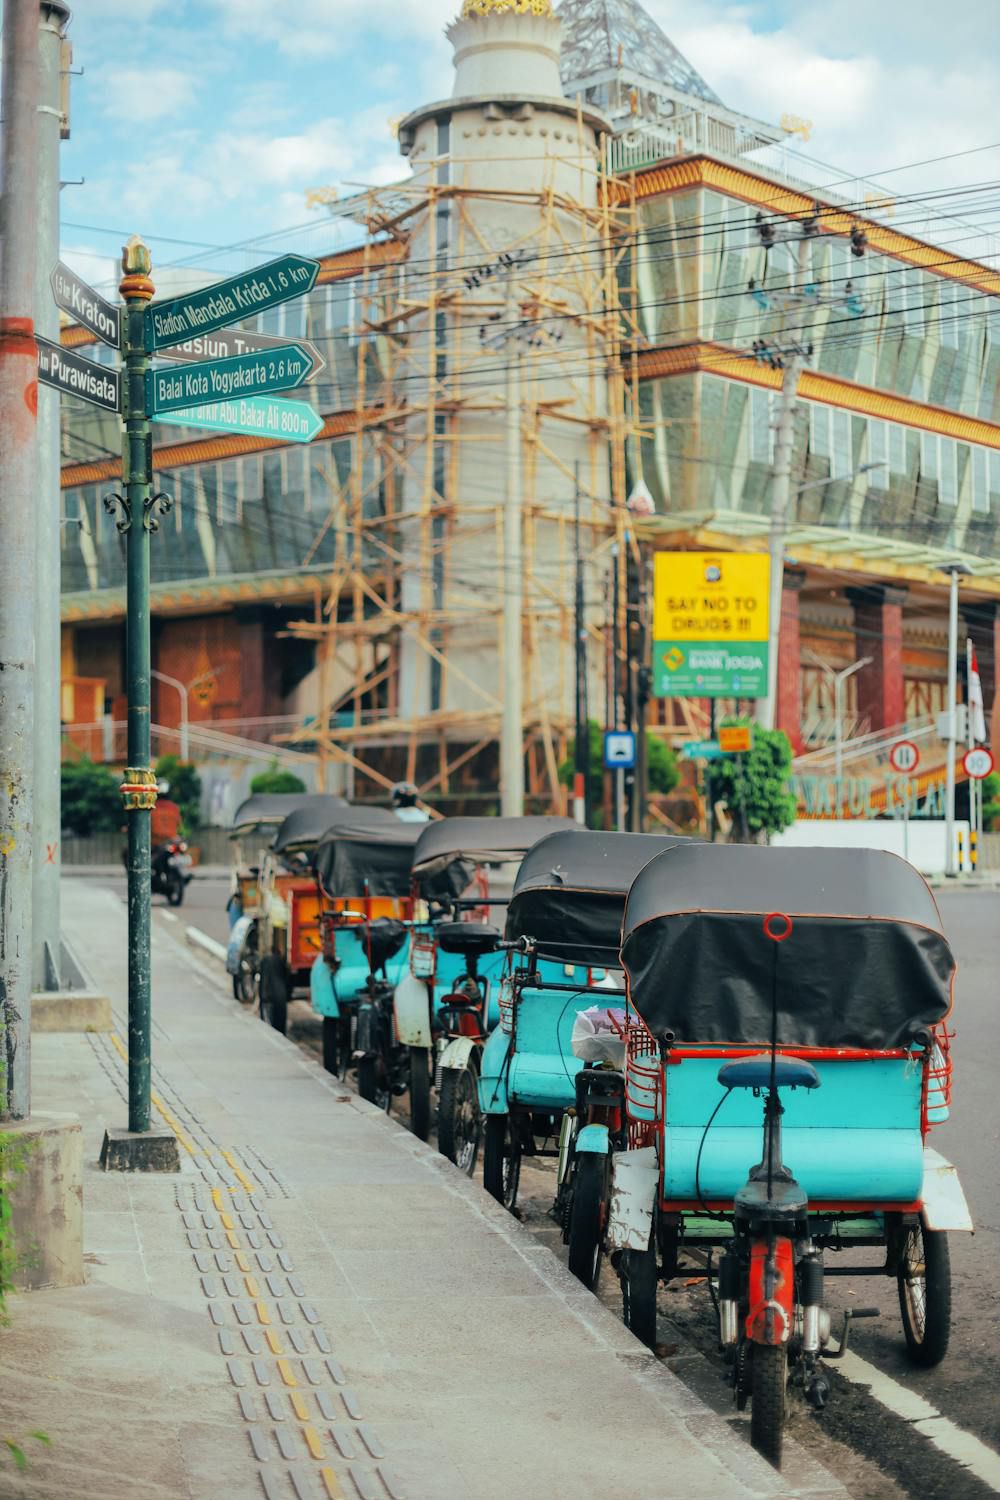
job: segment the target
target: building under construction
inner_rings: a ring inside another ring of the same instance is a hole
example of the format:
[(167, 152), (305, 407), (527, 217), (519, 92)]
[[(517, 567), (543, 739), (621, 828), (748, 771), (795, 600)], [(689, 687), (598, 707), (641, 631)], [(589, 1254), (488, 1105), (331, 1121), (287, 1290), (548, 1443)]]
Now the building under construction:
[[(501, 764), (521, 767), (529, 808), (558, 807), (567, 794), (559, 775), (580, 706), (600, 724), (635, 722), (648, 664), (644, 603), (650, 553), (658, 548), (765, 549), (781, 360), (753, 357), (793, 341), (807, 352), (791, 428), (792, 499), (779, 657), (778, 719), (807, 765), (821, 769), (833, 734), (831, 675), (858, 661), (836, 728), (877, 756), (890, 733), (930, 723), (945, 701), (945, 561), (963, 560), (964, 626), (977, 646), (988, 711), (995, 693), (1000, 577), (994, 560), (1000, 503), (1000, 277), (986, 266), (934, 245), (934, 205), (881, 198), (876, 184), (841, 184), (836, 195), (807, 186), (791, 132), (730, 111), (632, 0), (469, 0), (452, 26), (455, 90), (400, 121), (401, 182), (328, 205), (339, 242), (350, 229), (358, 243), (324, 257), (316, 290), (260, 319), (261, 331), (313, 338), (328, 361), (311, 394), (326, 427), (308, 448), (159, 427), (155, 451), (159, 482), (180, 503), (154, 549), (154, 660), (161, 675), (153, 718), (174, 730), (183, 693), (201, 753), (222, 755), (221, 732), (307, 760), (322, 784), (376, 797), (396, 779), (414, 780), (429, 801), (481, 811), (496, 803)], [(121, 547), (98, 502), (117, 470), (112, 429), (93, 409), (67, 408), (64, 443), (65, 544), (63, 716), (76, 743), (114, 754), (121, 680)], [(671, 741), (706, 731), (703, 700), (661, 699), (648, 705), (650, 726)], [(770, 242), (760, 223), (812, 223), (804, 298), (782, 296), (795, 278), (787, 244)]]

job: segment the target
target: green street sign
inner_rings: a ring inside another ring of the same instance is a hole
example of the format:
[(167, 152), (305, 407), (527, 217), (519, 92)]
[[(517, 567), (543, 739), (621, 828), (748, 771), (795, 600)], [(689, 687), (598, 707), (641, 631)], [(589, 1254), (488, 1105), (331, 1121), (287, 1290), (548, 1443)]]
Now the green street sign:
[(147, 373), (147, 408), (151, 415), (241, 396), (250, 396), (292, 389), (304, 383), (313, 368), (312, 356), (301, 345), (289, 343), (274, 349), (259, 351), (235, 357), (154, 369)]
[(715, 642), (657, 641), (654, 646), (654, 695), (664, 697), (706, 697), (759, 698), (767, 695), (769, 645), (765, 642), (750, 642), (729, 647)]
[(287, 254), (252, 271), (220, 281), (181, 297), (149, 304), (146, 315), (147, 350), (152, 352), (178, 344), (261, 313), (276, 305), (309, 292), (315, 284), (320, 262), (295, 254)]
[(282, 442), (311, 442), (323, 428), (324, 421), (313, 408), (305, 402), (280, 400), (257, 396), (212, 403), (158, 413), (153, 420), (161, 423), (205, 428), (211, 430), (255, 435)]
[(721, 758), (723, 754), (718, 740), (688, 741), (679, 747), (683, 759), (700, 759), (708, 760)]

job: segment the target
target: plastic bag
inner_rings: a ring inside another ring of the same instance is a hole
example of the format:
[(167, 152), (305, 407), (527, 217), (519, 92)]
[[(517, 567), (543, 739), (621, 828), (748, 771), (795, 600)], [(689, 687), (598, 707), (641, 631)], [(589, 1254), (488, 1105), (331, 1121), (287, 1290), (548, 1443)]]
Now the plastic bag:
[(624, 1035), (625, 1009), (615, 1007), (592, 1007), (578, 1013), (574, 1022), (571, 1040), (571, 1049), (574, 1056), (589, 1064), (604, 1063), (619, 1069), (625, 1069), (625, 1040)]

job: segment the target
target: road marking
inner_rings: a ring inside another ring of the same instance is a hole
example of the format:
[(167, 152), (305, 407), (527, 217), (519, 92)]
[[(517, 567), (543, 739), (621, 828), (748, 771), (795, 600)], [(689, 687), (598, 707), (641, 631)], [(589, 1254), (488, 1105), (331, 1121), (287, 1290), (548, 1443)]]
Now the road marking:
[(890, 1378), (853, 1352), (848, 1350), (840, 1365), (841, 1372), (853, 1383), (868, 1387), (873, 1397), (892, 1412), (911, 1423), (941, 1451), (979, 1479), (995, 1493), (1000, 1493), (1000, 1454), (944, 1416), (928, 1401)]
[(173, 923), (179, 922), (179, 918), (174, 913), (161, 909), (161, 915), (163, 919)]

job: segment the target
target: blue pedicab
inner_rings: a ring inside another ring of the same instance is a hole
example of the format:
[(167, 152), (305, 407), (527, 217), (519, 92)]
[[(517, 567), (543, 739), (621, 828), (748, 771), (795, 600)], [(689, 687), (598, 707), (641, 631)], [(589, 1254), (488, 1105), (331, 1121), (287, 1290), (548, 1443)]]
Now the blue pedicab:
[[(322, 832), (334, 812), (348, 806), (341, 798), (329, 794), (257, 794), (244, 801), (235, 812), (229, 836), (233, 845), (234, 866), (229, 906), (232, 918), (227, 949), (226, 968), (232, 979), (234, 998), (248, 1006), (257, 999), (262, 957), (275, 952), (271, 927), (274, 914), (287, 927), (287, 911), (283, 912), (273, 887), (274, 859), (274, 839), (293, 817), (304, 820), (313, 829)], [(280, 852), (277, 868), (282, 869)]]
[(490, 895), (488, 872), (518, 865), (527, 851), (550, 832), (576, 827), (568, 818), (539, 816), (515, 818), (469, 817), (448, 819), (425, 825), (413, 854), (413, 892), (430, 907), (428, 919), (412, 931), (409, 970), (395, 992), (395, 1016), (398, 1041), (410, 1048), (411, 1128), (423, 1140), (430, 1130), (430, 1079), (436, 1082), (438, 1150), (470, 1176), (476, 1167), (482, 1128), (477, 1089), (480, 1058), (487, 1035), (499, 1019), (498, 989), (506, 958), (500, 929), (487, 920), (491, 909), (506, 906), (507, 895)]
[[(602, 833), (577, 830), (554, 833), (533, 847), (521, 864), (508, 908), (505, 940), (519, 950), (501, 988), (500, 1023), (483, 1050), (478, 1102), (484, 1116), (484, 1187), (510, 1209), (516, 1202), (522, 1155), (560, 1157), (560, 1194), (555, 1207), (567, 1234), (570, 1211), (564, 1185), (576, 1175), (570, 1163), (576, 1128), (578, 1103), (577, 1078), (585, 1064), (571, 1049), (574, 1026), (581, 1011), (616, 1003), (624, 1005), (618, 953), (622, 918), (628, 889), (638, 870), (673, 841), (659, 835)], [(614, 1084), (609, 1077), (593, 1078), (596, 1069), (588, 1069), (579, 1119), (613, 1107)], [(575, 1144), (600, 1156), (603, 1179), (609, 1147), (607, 1122)], [(588, 1280), (597, 1279), (594, 1266)]]
[(311, 967), (310, 982), (311, 1005), (323, 1019), (323, 1063), (328, 1071), (344, 1075), (350, 1066), (357, 1069), (359, 1094), (388, 1110), (393, 1096), (407, 1091), (409, 1053), (395, 1039), (392, 1006), (393, 991), (407, 969), (409, 928), (412, 915), (411, 856), (424, 825), (402, 821), (385, 809), (352, 807), (334, 820), (315, 850), (314, 868), (325, 905), (321, 915), (321, 950)]
[[(679, 1254), (692, 1245), (709, 1250), (709, 1278), (738, 1407), (751, 1406), (751, 1442), (779, 1467), (788, 1380), (820, 1409), (830, 1389), (822, 1362), (846, 1351), (851, 1312), (832, 1347), (830, 1314), (823, 1304), (824, 1275), (885, 1275), (896, 1282), (908, 1355), (917, 1365), (934, 1366), (946, 1353), (950, 1321), (950, 1275), (946, 1231), (973, 1229), (955, 1169), (926, 1144), (929, 1128), (947, 1117), (950, 1087), (947, 1029), (955, 967), (933, 896), (917, 871), (891, 854), (857, 850), (695, 846), (669, 850), (639, 872), (628, 897), (621, 953), (635, 1023), (629, 1027), (626, 1092), (630, 1148), (613, 1157), (614, 1197), (605, 1243), (618, 1257), (626, 1322), (647, 1345), (656, 1343), (656, 1282), (677, 1275)], [(882, 1264), (827, 1264), (860, 1247), (882, 1247)], [(854, 1308), (852, 1316), (878, 1316), (878, 1309)]]

